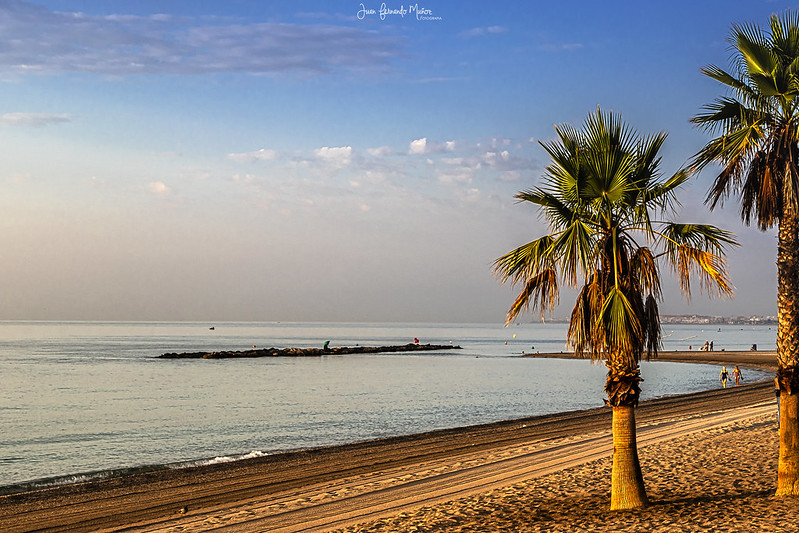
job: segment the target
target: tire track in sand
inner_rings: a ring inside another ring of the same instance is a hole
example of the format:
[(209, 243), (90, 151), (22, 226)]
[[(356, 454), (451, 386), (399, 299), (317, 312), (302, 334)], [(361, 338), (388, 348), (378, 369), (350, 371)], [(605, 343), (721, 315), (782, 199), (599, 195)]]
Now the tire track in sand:
[[(325, 531), (390, 516), (426, 505), (432, 505), (484, 492), (609, 456), (612, 451), (612, 439), (606, 430), (524, 446), (513, 446), (467, 455), (454, 462), (446, 459), (419, 464), (411, 471), (406, 467), (382, 470), (370, 476), (363, 476), (305, 487), (301, 491), (252, 499), (229, 508), (207, 509), (195, 516), (188, 516), (134, 528), (129, 531), (161, 531), (184, 532), (209, 531), (268, 531), (277, 533)], [(774, 405), (770, 402), (749, 407), (733, 409), (699, 416), (682, 417), (645, 424), (638, 428), (638, 445), (643, 446), (774, 412)]]

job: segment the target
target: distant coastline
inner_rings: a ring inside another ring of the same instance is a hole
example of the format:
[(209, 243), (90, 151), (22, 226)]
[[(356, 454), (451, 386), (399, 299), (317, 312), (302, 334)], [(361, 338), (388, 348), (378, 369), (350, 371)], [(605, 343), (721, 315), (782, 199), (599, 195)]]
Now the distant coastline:
[(741, 316), (731, 317), (717, 316), (697, 315), (665, 315), (661, 316), (661, 322), (665, 324), (700, 324), (723, 325), (776, 325), (778, 322), (776, 316)]
[[(777, 325), (778, 321), (777, 316), (735, 316), (731, 317), (725, 316), (693, 315), (661, 315), (660, 318), (662, 324), (728, 325)], [(545, 322), (558, 323), (568, 323), (569, 319), (559, 318), (550, 318)]]

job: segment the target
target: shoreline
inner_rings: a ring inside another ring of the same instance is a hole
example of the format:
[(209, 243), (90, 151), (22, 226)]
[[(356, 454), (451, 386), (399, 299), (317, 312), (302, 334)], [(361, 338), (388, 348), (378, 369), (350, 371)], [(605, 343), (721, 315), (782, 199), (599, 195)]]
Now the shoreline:
[[(777, 370), (776, 351), (663, 351), (649, 361), (656, 362), (660, 361), (667, 362), (693, 363), (719, 365), (739, 365), (767, 370)], [(546, 353), (524, 354), (520, 357), (531, 358), (583, 359), (572, 354), (574, 353)]]
[[(162, 520), (175, 520), (175, 513), (186, 507), (189, 516), (195, 509), (234, 508), (258, 495), (293, 491), (302, 495), (307, 487), (348, 477), (368, 477), (383, 468), (413, 469), (418, 463), (435, 459), (458, 461), (466, 454), (484, 453), (565, 439), (592, 432), (609, 433), (610, 412), (605, 406), (588, 410), (553, 414), (322, 448), (314, 448), (219, 464), (149, 472), (8, 495), (0, 497), (0, 529), (7, 531), (27, 531), (26, 524), (38, 524), (43, 528), (59, 529), (69, 524), (70, 530), (87, 531)], [(773, 388), (768, 381), (649, 400), (641, 403), (637, 411), (638, 426), (665, 424), (669, 420), (703, 417), (726, 410), (773, 402)], [(719, 364), (737, 364), (774, 369), (776, 360), (773, 352), (663, 352), (657, 360)], [(574, 357), (567, 354), (534, 354), (538, 357)]]
[[(431, 430), (423, 432), (350, 442), (336, 445), (325, 445), (309, 448), (301, 448), (266, 452), (256, 458), (248, 458), (246, 453), (242, 453), (231, 460), (214, 463), (205, 463), (214, 459), (210, 457), (193, 459), (174, 463), (153, 464), (78, 472), (14, 483), (0, 487), (0, 497), (23, 493), (54, 489), (66, 489), (72, 486), (100, 483), (119, 478), (141, 475), (156, 475), (163, 472), (171, 473), (189, 469), (214, 468), (260, 459), (285, 457), (295, 453), (304, 453), (308, 451), (331, 449), (355, 445), (378, 443), (432, 434), (469, 432), (472, 428), (484, 428), (503, 427), (509, 424), (522, 423), (532, 419), (586, 412), (593, 410), (569, 411), (476, 424)], [(650, 361), (708, 364), (738, 364), (762, 370), (776, 370), (776, 352), (720, 351), (711, 352), (689, 351), (664, 351)], [(551, 352), (517, 355), (523, 358), (564, 359), (568, 360), (583, 359), (571, 353)], [(205, 352), (182, 354), (166, 354), (156, 357), (172, 356), (176, 355), (191, 358), (202, 358)], [(689, 397), (696, 393), (667, 395), (657, 399)], [(434, 349), (428, 345), (419, 345), (407, 344), (413, 349)], [(744, 381), (744, 384), (756, 383)], [(600, 411), (605, 407), (597, 407)], [(458, 350), (462, 347), (454, 346)]]

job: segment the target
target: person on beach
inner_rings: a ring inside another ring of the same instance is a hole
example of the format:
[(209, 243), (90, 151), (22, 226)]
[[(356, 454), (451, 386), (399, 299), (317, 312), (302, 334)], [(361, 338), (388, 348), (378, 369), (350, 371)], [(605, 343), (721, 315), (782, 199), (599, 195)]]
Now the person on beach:
[(720, 375), (719, 379), (721, 382), (723, 386), (723, 388), (726, 388), (726, 383), (729, 378), (728, 372), (727, 371), (726, 366), (723, 366)]
[(715, 342), (711, 341), (710, 340), (709, 349), (711, 352), (714, 351), (714, 343)]
[(733, 377), (735, 378), (736, 386), (740, 383), (739, 382), (744, 380), (742, 371), (740, 369), (736, 364), (734, 371), (733, 372)]

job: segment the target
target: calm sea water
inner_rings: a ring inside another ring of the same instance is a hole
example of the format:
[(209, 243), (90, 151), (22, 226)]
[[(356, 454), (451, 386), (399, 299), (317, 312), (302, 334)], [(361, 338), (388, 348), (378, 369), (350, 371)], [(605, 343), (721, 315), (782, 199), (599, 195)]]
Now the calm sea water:
[[(144, 466), (232, 460), (248, 455), (349, 442), (601, 406), (605, 367), (590, 362), (517, 357), (522, 353), (565, 351), (565, 324), (527, 324), (504, 328), (499, 325), (225, 323), (219, 324), (166, 323), (0, 322), (0, 492), (25, 482), (62, 483)], [(155, 357), (166, 352), (322, 345), (392, 345), (409, 343), (416, 336), (424, 343), (461, 345), (463, 350), (406, 354), (388, 354), (237, 360), (162, 360)], [(716, 350), (748, 349), (754, 342), (764, 351), (775, 347), (774, 328), (743, 326), (664, 326), (664, 349), (687, 349), (713, 340)], [(718, 367), (657, 362), (642, 364), (644, 399), (718, 387)], [(747, 371), (746, 381), (770, 378), (767, 372)]]

